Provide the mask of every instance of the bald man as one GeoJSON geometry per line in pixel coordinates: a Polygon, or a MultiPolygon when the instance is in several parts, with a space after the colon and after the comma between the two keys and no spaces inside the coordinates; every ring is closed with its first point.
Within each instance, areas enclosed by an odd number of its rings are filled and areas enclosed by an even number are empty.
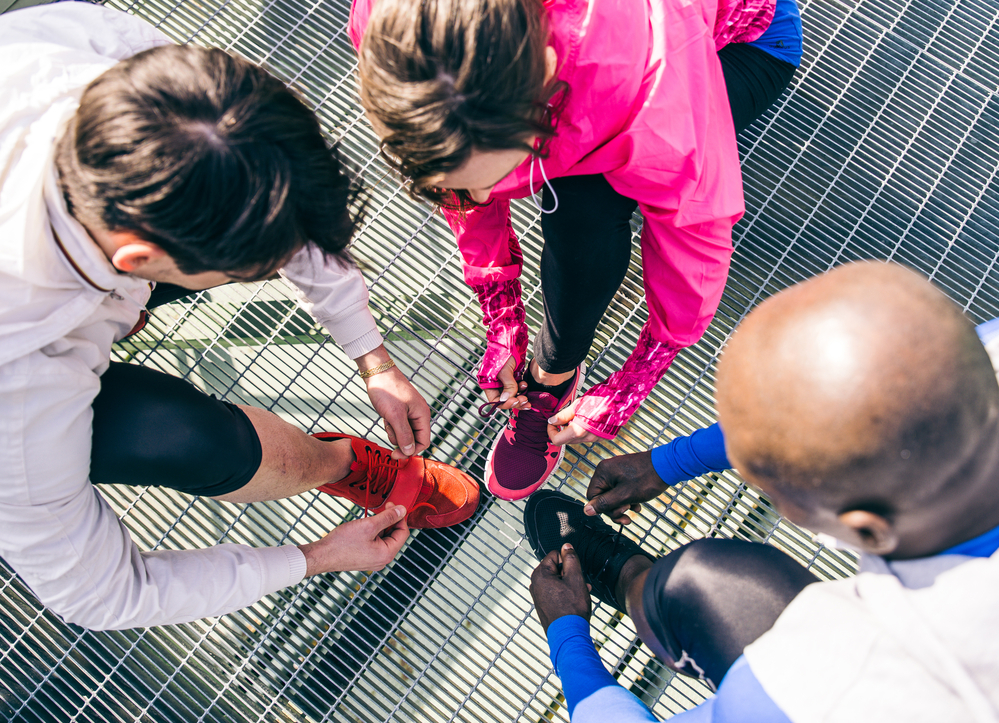
{"type": "Polygon", "coordinates": [[[605,511],[621,522],[628,511],[654,495],[655,454],[630,455],[597,471],[587,507],[553,491],[531,499],[525,511],[526,532],[542,562],[533,574],[531,590],[574,721],[652,721],[650,711],[606,672],[589,638],[587,581],[599,599],[631,615],[641,638],[671,669],[703,679],[718,694],[674,721],[998,721],[999,717],[999,389],[999,328],[993,322],[980,328],[985,347],[959,309],[920,276],[892,264],[862,263],[845,266],[776,295],[749,314],[723,355],[718,368],[718,414],[725,433],[721,458],[717,457],[720,428],[687,445],[684,470],[702,472],[727,456],[747,481],[760,488],[791,522],[831,535],[863,553],[857,577],[825,584],[774,547],[734,540],[700,539],[656,560],[592,515],[605,511]]]}

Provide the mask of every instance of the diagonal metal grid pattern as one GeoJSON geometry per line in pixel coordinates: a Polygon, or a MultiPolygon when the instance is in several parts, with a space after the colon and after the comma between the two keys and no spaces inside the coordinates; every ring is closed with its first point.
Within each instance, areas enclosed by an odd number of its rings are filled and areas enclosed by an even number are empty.
{"type": "MultiPolygon", "coordinates": [[[[228,616],[164,628],[96,634],[67,624],[43,609],[7,566],[0,567],[0,717],[34,721],[568,721],[568,716],[526,588],[535,560],[522,534],[522,505],[486,500],[472,521],[454,529],[415,533],[398,559],[381,573],[327,575],[307,580],[228,616]]],[[[740,138],[748,211],[736,229],[732,274],[716,319],[701,341],[682,355],[617,440],[569,450],[552,484],[580,498],[600,458],[641,450],[713,422],[713,365],[731,331],[754,304],[791,284],[854,258],[893,259],[926,273],[977,322],[999,315],[999,247],[992,231],[998,218],[999,7],[987,0],[850,1],[810,0],[801,4],[806,40],[805,60],[785,98],[740,138]]],[[[299,90],[366,181],[370,194],[368,216],[353,248],[370,284],[373,308],[393,355],[431,404],[434,414],[432,455],[481,476],[486,455],[502,420],[481,421],[473,372],[484,345],[478,308],[461,278],[455,245],[442,219],[407,198],[378,157],[355,98],[353,53],[346,37],[347,2],[285,0],[109,0],[108,4],[148,19],[175,40],[229,48],[267,66],[299,90]]],[[[307,431],[338,430],[385,439],[349,360],[293,302],[283,281],[214,289],[159,309],[144,333],[115,348],[114,357],[171,372],[231,401],[267,407],[307,431]]],[[[313,540],[360,510],[316,492],[278,502],[238,506],[143,487],[107,487],[103,491],[143,549],[182,549],[228,542],[269,545],[313,540]]],[[[828,580],[847,576],[856,569],[853,556],[817,545],[810,534],[781,519],[767,500],[729,471],[680,485],[646,509],[626,533],[659,554],[703,536],[738,537],[776,545],[828,580]]],[[[664,719],[707,697],[705,686],[666,670],[640,645],[629,620],[599,605],[593,617],[593,633],[608,668],[664,719]]],[[[645,318],[637,237],[631,271],[600,326],[590,357],[591,379],[601,379],[624,362],[645,318]]],[[[519,202],[513,216],[525,250],[525,299],[532,330],[541,318],[538,212],[519,202]]]]}

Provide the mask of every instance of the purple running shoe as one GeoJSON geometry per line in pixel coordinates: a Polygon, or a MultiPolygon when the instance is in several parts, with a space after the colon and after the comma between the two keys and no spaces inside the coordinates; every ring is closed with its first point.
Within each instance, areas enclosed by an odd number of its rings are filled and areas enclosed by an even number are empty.
{"type": "Polygon", "coordinates": [[[564,395],[559,399],[548,393],[531,391],[526,394],[531,406],[530,410],[512,410],[506,426],[496,440],[487,460],[485,478],[488,490],[495,496],[506,501],[517,501],[528,497],[541,487],[560,464],[565,454],[565,447],[551,444],[547,431],[547,420],[574,401],[585,374],[585,365],[580,365],[564,395]]]}

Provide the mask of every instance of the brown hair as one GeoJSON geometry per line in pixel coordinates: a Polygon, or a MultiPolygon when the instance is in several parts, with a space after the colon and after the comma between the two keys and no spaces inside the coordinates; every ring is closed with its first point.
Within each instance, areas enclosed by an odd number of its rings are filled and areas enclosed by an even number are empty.
{"type": "Polygon", "coordinates": [[[349,209],[356,198],[356,189],[341,168],[337,148],[328,146],[314,113],[275,77],[249,62],[216,49],[169,45],[144,51],[112,67],[92,82],[83,93],[80,106],[57,145],[56,164],[69,209],[80,222],[110,231],[128,231],[163,248],[185,274],[222,270],[235,277],[258,278],[268,276],[301,246],[312,242],[327,255],[351,264],[347,248],[356,223],[349,209]]]}
{"type": "Polygon", "coordinates": [[[412,194],[436,203],[469,204],[468,194],[434,189],[432,179],[463,165],[473,150],[521,149],[535,154],[527,140],[532,136],[548,139],[554,132],[550,99],[565,88],[565,83],[545,81],[545,50],[549,37],[547,14],[541,0],[378,0],[372,11],[360,49],[359,68],[361,101],[370,118],[387,132],[381,143],[382,154],[408,183],[412,194]]]}

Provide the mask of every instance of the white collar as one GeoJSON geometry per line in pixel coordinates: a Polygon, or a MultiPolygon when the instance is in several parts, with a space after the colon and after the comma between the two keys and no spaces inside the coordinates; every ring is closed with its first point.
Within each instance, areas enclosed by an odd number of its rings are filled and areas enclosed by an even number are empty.
{"type": "Polygon", "coordinates": [[[116,270],[102,250],[77,220],[70,215],[58,183],[56,170],[53,164],[45,176],[44,196],[54,240],[61,253],[75,273],[87,286],[101,292],[128,291],[148,286],[148,281],[116,270]]]}

